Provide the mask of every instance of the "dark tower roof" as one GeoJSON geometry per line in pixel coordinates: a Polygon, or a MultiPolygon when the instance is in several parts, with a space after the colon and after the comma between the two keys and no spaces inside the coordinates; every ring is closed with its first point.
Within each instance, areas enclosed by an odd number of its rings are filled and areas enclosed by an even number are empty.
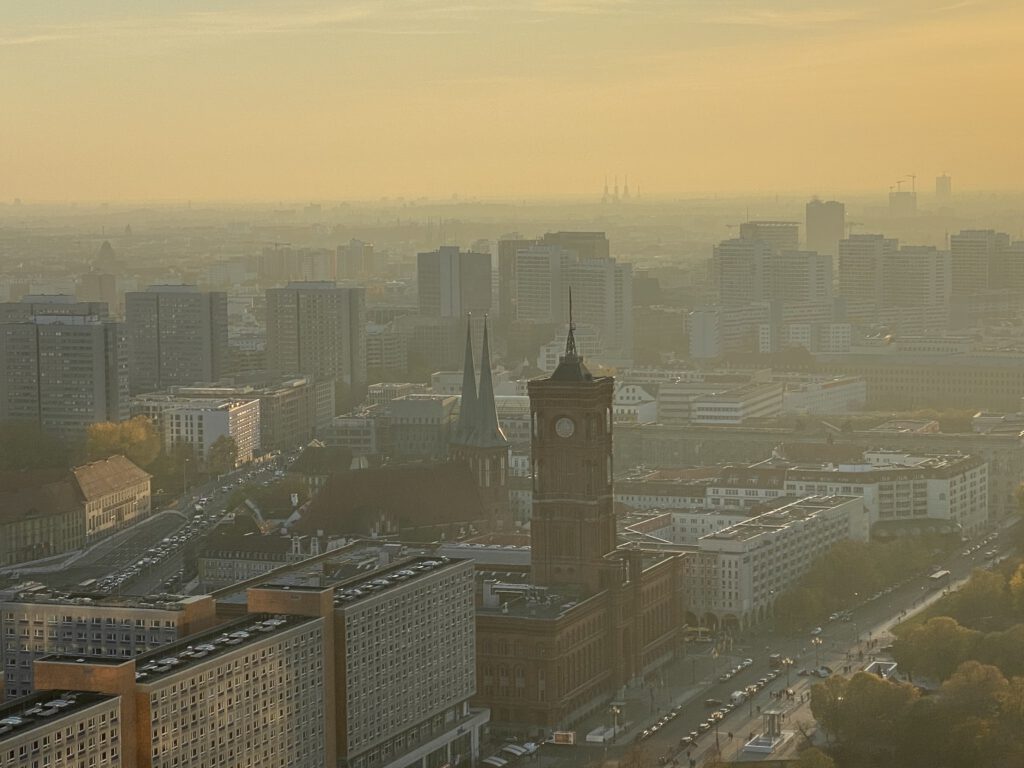
{"type": "Polygon", "coordinates": [[[471,315],[467,315],[467,329],[464,364],[464,370],[459,418],[454,442],[464,444],[469,443],[476,425],[476,419],[478,410],[477,397],[477,389],[471,340],[471,315]]]}
{"type": "Polygon", "coordinates": [[[558,366],[550,378],[557,381],[589,381],[594,378],[583,362],[583,358],[578,352],[574,335],[575,327],[572,310],[572,295],[570,286],[569,291],[569,328],[567,336],[565,354],[560,357],[558,366]]]}
{"type": "Polygon", "coordinates": [[[474,434],[474,445],[481,447],[495,447],[508,445],[508,440],[501,428],[497,417],[490,359],[487,319],[485,315],[484,323],[479,392],[477,400],[477,428],[474,434]]]}

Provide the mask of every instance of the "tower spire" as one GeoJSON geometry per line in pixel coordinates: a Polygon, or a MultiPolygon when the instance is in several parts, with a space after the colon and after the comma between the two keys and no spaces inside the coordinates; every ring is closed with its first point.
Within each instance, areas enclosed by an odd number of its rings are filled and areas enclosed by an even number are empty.
{"type": "Polygon", "coordinates": [[[472,347],[471,320],[471,313],[467,313],[467,328],[462,389],[459,419],[457,426],[457,441],[464,443],[469,441],[477,421],[478,406],[477,399],[477,388],[472,347]]]}
{"type": "Polygon", "coordinates": [[[499,445],[506,445],[508,441],[498,422],[490,361],[489,340],[487,317],[485,314],[484,323],[479,390],[477,402],[477,419],[474,440],[476,445],[489,447],[499,445]]]}
{"type": "Polygon", "coordinates": [[[568,291],[569,313],[569,321],[568,332],[566,341],[565,358],[578,358],[577,348],[574,334],[575,330],[575,325],[573,317],[572,290],[570,285],[568,291]]]}

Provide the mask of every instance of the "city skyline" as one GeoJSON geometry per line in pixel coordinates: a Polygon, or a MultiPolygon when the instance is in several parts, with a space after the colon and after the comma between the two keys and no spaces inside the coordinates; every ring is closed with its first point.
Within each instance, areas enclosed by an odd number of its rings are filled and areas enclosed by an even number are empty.
{"type": "Polygon", "coordinates": [[[599,195],[605,176],[647,196],[744,190],[800,190],[827,196],[837,189],[881,191],[912,172],[923,182],[948,171],[960,190],[1011,189],[1022,170],[1012,131],[1022,109],[1007,97],[1021,81],[1013,46],[1024,19],[1024,9],[1013,2],[903,3],[895,10],[875,0],[820,5],[802,2],[774,11],[752,2],[530,2],[499,10],[483,2],[448,3],[411,0],[386,4],[301,2],[284,10],[255,1],[233,6],[192,3],[8,9],[0,35],[0,67],[32,76],[5,79],[0,94],[9,107],[4,125],[10,151],[0,159],[0,198],[30,201],[185,200],[371,199],[382,195],[516,197],[599,195]],[[984,125],[986,142],[963,140],[984,125]]]}

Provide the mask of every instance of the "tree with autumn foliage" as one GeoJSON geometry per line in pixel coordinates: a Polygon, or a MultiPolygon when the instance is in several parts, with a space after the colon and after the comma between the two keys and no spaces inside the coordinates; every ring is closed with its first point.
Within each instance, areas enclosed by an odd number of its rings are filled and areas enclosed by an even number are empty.
{"type": "Polygon", "coordinates": [[[123,455],[137,465],[145,469],[154,463],[161,451],[161,441],[158,433],[150,421],[145,416],[137,416],[126,421],[114,422],[101,422],[90,425],[87,432],[86,451],[89,460],[99,460],[114,455],[123,455]]]}

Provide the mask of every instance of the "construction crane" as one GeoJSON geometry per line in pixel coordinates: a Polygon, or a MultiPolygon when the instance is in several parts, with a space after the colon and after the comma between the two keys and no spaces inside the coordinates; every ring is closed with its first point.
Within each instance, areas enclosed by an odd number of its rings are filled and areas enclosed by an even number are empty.
{"type": "Polygon", "coordinates": [[[911,180],[912,186],[912,192],[916,193],[916,175],[914,174],[908,174],[908,178],[911,180]]]}

